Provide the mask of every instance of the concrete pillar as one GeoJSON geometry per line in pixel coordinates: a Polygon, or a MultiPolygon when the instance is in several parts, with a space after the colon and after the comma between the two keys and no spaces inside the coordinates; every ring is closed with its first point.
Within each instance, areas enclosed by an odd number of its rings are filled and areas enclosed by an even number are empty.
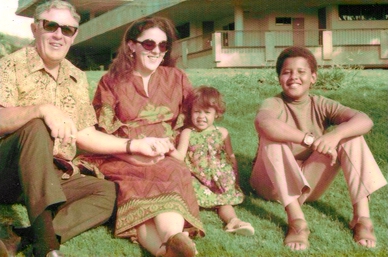
{"type": "Polygon", "coordinates": [[[322,53],[323,60],[331,60],[332,58],[333,48],[332,31],[323,31],[323,35],[322,36],[323,38],[322,53]]]}
{"type": "Polygon", "coordinates": [[[213,58],[215,63],[221,62],[221,57],[222,39],[222,33],[218,32],[212,34],[212,46],[213,58]]]}
{"type": "Polygon", "coordinates": [[[380,45],[380,58],[384,59],[388,59],[388,30],[381,30],[380,45]]]}
{"type": "Polygon", "coordinates": [[[265,53],[266,61],[274,61],[276,57],[275,56],[275,32],[265,32],[265,53]]]}
{"type": "Polygon", "coordinates": [[[235,46],[243,46],[243,38],[244,22],[243,9],[241,6],[241,5],[236,4],[234,8],[234,14],[235,32],[235,46]]]}

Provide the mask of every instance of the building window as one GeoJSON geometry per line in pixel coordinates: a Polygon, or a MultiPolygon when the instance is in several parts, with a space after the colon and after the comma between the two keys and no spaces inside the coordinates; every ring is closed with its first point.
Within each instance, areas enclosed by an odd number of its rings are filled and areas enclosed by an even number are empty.
{"type": "Polygon", "coordinates": [[[276,25],[291,25],[291,17],[276,17],[275,20],[276,25]]]}
{"type": "MultiPolygon", "coordinates": [[[[223,46],[229,46],[229,33],[227,32],[223,32],[222,34],[222,38],[223,46]]],[[[234,31],[235,29],[235,23],[230,23],[228,24],[224,26],[223,25],[223,30],[226,31],[234,31]]]]}
{"type": "Polygon", "coordinates": [[[224,26],[223,25],[223,30],[235,30],[235,23],[233,22],[234,23],[230,23],[224,26]]]}
{"type": "Polygon", "coordinates": [[[338,7],[339,19],[342,20],[388,20],[388,4],[374,4],[372,5],[339,5],[338,7]]]}
{"type": "Polygon", "coordinates": [[[185,38],[190,37],[190,23],[186,23],[182,25],[176,27],[177,33],[178,38],[181,39],[185,38]]]}
{"type": "Polygon", "coordinates": [[[89,12],[85,12],[80,14],[81,19],[80,21],[80,25],[89,21],[90,19],[90,14],[89,12]]]}

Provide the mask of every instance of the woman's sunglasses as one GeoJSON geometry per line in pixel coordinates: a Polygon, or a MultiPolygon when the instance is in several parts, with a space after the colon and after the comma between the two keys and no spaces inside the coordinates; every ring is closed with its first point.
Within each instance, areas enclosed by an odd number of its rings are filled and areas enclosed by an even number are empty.
{"type": "Polygon", "coordinates": [[[43,29],[48,32],[53,32],[57,31],[58,28],[61,28],[62,33],[64,36],[71,37],[76,33],[78,28],[76,27],[71,26],[67,25],[60,25],[57,23],[53,21],[49,21],[44,19],[40,20],[37,21],[42,21],[43,25],[43,29]]]}
{"type": "Polygon", "coordinates": [[[167,41],[163,41],[158,44],[157,45],[155,41],[148,39],[147,39],[143,41],[131,40],[142,45],[143,48],[148,51],[151,51],[157,47],[158,45],[160,52],[167,52],[169,48],[169,44],[167,41]]]}

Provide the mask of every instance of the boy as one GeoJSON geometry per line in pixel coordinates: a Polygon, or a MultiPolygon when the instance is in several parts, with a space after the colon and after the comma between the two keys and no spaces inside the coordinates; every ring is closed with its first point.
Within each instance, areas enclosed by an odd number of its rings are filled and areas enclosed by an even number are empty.
{"type": "Polygon", "coordinates": [[[317,61],[310,51],[302,47],[291,47],[286,49],[279,55],[276,66],[279,82],[283,90],[281,94],[265,100],[259,109],[255,121],[256,129],[260,137],[260,143],[258,153],[250,181],[252,186],[261,197],[270,200],[279,200],[285,208],[288,219],[288,232],[283,243],[292,250],[303,250],[309,247],[308,237],[310,232],[301,207],[304,202],[317,200],[325,191],[334,179],[340,168],[343,170],[350,194],[353,207],[353,218],[350,224],[356,242],[365,247],[372,248],[376,246],[376,239],[374,233],[369,211],[368,199],[369,195],[386,184],[385,179],[373,157],[362,135],[370,131],[373,125],[372,121],[366,114],[342,105],[337,102],[321,96],[310,95],[309,89],[317,81],[317,61]],[[336,126],[330,132],[326,129],[332,125],[336,126]]]}

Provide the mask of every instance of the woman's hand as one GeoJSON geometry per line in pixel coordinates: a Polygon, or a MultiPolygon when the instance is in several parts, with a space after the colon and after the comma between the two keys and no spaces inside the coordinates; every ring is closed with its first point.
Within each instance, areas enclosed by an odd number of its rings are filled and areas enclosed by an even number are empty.
{"type": "Polygon", "coordinates": [[[169,138],[146,137],[146,138],[137,139],[133,139],[131,143],[130,148],[131,153],[137,155],[135,154],[151,157],[157,157],[163,155],[163,156],[167,153],[171,151],[175,148],[173,144],[170,140],[169,138]]]}
{"type": "Polygon", "coordinates": [[[135,139],[131,140],[130,148],[131,154],[119,154],[113,155],[116,157],[134,165],[141,166],[146,166],[155,164],[166,157],[164,156],[175,148],[169,138],[145,137],[147,138],[135,139]]]}

